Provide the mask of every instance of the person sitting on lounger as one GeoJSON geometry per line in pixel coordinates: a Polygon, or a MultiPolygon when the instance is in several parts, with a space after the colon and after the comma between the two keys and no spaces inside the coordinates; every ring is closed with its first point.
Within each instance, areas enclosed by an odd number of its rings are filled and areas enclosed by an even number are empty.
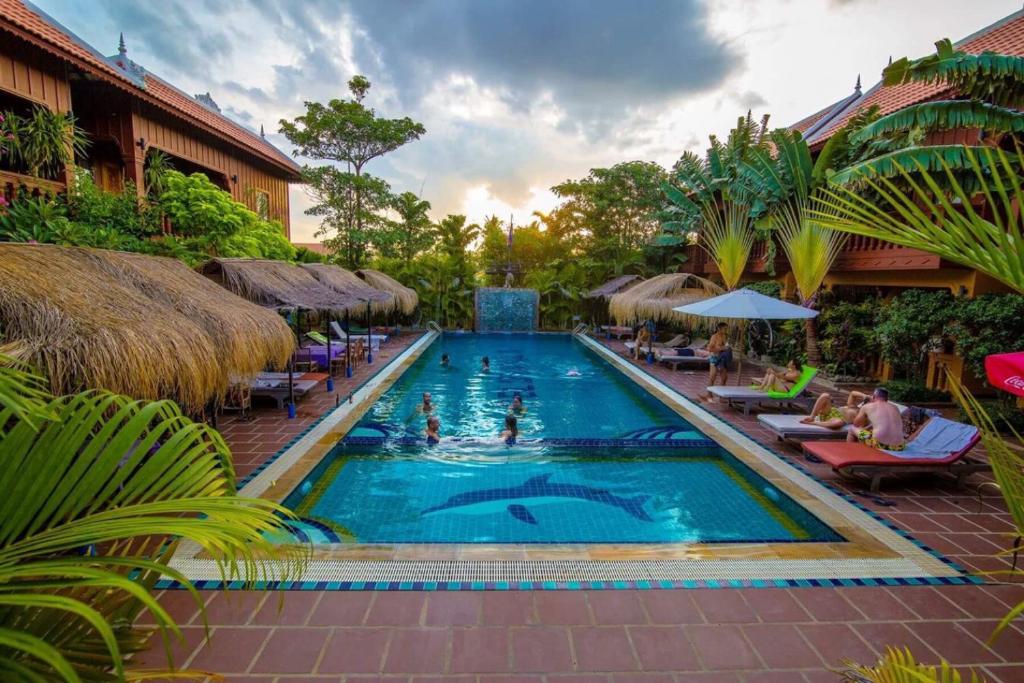
{"type": "Polygon", "coordinates": [[[799,421],[804,424],[811,424],[830,429],[839,429],[852,422],[856,414],[857,408],[852,415],[847,416],[843,409],[837,407],[833,404],[831,395],[824,391],[816,400],[810,415],[799,421]]]}
{"type": "Polygon", "coordinates": [[[440,433],[441,424],[439,419],[436,415],[432,415],[427,418],[427,425],[425,433],[427,444],[438,444],[441,438],[440,433]]]}
{"type": "Polygon", "coordinates": [[[903,429],[903,422],[899,409],[888,401],[888,391],[880,387],[875,389],[869,402],[862,406],[854,419],[847,438],[848,442],[858,442],[873,448],[892,451],[902,451],[905,447],[905,439],[903,429]]]}
{"type": "Polygon", "coordinates": [[[508,414],[505,418],[505,428],[500,437],[507,445],[515,445],[518,434],[518,429],[517,420],[514,415],[508,414]]]}
{"type": "Polygon", "coordinates": [[[636,336],[635,341],[635,346],[633,351],[635,361],[640,359],[641,349],[644,345],[650,347],[651,343],[651,334],[646,324],[641,327],[636,336]]]}
{"type": "Polygon", "coordinates": [[[800,378],[801,372],[794,360],[790,360],[786,367],[783,371],[779,372],[770,367],[764,376],[759,382],[752,385],[752,388],[763,391],[779,391],[783,392],[788,391],[793,384],[800,378]]]}

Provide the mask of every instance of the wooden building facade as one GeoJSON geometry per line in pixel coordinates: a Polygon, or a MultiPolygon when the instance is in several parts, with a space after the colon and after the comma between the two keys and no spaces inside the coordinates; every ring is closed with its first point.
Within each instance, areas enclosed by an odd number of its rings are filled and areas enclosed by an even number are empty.
{"type": "MultiPolygon", "coordinates": [[[[37,105],[73,114],[91,141],[86,157],[77,162],[91,169],[98,185],[109,190],[120,190],[126,181],[132,181],[142,193],[146,160],[151,149],[165,152],[174,168],[186,173],[203,172],[216,184],[265,218],[280,221],[289,235],[289,183],[300,182],[299,165],[269,142],[223,115],[209,94],[190,96],[128,59],[123,39],[116,55],[106,57],[25,0],[0,0],[0,110],[26,111],[37,105]]],[[[65,176],[43,181],[0,169],[0,191],[8,197],[20,190],[60,191],[66,184],[65,176]]]]}

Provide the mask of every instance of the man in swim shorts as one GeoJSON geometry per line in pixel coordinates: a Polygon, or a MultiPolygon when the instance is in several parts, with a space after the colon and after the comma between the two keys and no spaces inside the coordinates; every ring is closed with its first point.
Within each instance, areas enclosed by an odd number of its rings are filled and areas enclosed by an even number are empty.
{"type": "Polygon", "coordinates": [[[873,392],[871,401],[861,407],[850,428],[847,438],[847,442],[859,442],[873,448],[892,451],[901,451],[905,449],[903,422],[899,409],[888,401],[888,391],[880,386],[873,392]]]}

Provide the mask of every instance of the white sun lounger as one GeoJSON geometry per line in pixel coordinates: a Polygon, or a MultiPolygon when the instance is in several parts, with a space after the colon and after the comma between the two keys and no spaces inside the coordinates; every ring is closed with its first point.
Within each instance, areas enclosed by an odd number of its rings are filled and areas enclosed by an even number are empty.
{"type": "MultiPolygon", "coordinates": [[[[807,417],[806,415],[784,414],[760,414],[758,418],[759,423],[775,434],[781,440],[795,440],[814,439],[818,440],[835,439],[845,439],[848,432],[848,425],[834,429],[827,428],[817,424],[808,424],[800,422],[807,417]]],[[[907,410],[907,406],[893,402],[902,414],[907,410]]]]}
{"type": "Polygon", "coordinates": [[[744,414],[749,414],[752,407],[763,405],[794,405],[802,407],[808,413],[813,406],[816,397],[805,391],[797,397],[775,398],[768,396],[766,392],[745,387],[716,385],[708,388],[709,393],[730,405],[741,404],[744,414]]]}
{"type": "MultiPolygon", "coordinates": [[[[349,339],[349,336],[336,321],[331,321],[330,325],[334,335],[334,341],[340,344],[349,339]]],[[[381,344],[387,341],[388,336],[379,334],[369,334],[372,350],[378,350],[381,344]]],[[[354,333],[350,336],[353,342],[361,339],[365,340],[368,335],[364,334],[358,334],[354,333]]]]}

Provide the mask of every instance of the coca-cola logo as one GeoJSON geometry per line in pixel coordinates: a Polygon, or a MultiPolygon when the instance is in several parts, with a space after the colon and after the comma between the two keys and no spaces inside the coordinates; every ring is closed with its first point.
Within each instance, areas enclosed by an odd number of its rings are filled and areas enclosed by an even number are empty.
{"type": "Polygon", "coordinates": [[[1019,375],[1014,375],[1004,379],[1004,384],[1015,388],[1020,390],[1024,390],[1024,379],[1019,375]]]}

